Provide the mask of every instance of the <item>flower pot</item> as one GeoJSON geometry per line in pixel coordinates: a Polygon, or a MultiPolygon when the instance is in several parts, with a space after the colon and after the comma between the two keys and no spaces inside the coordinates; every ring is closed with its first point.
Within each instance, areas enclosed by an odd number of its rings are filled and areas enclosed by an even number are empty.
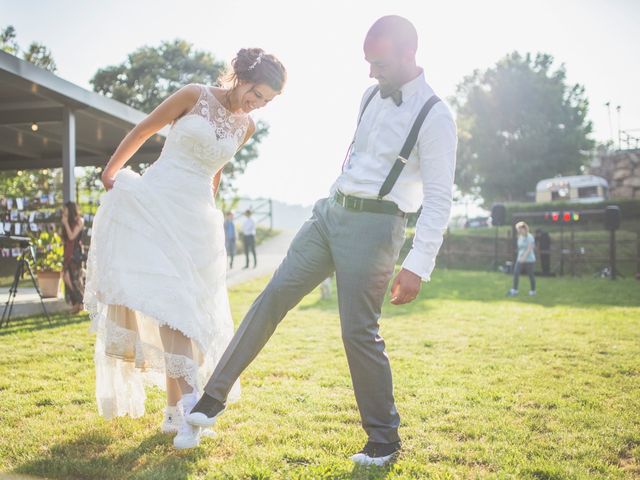
{"type": "Polygon", "coordinates": [[[49,271],[37,271],[37,277],[39,288],[41,293],[44,298],[56,298],[60,289],[61,272],[49,271]]]}

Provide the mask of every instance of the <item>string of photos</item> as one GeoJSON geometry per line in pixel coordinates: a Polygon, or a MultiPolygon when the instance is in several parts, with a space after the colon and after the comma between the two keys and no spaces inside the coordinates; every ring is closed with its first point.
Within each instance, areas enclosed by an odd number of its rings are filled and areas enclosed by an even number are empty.
{"type": "MultiPolygon", "coordinates": [[[[45,193],[39,191],[36,195],[29,197],[0,197],[0,235],[8,236],[27,237],[35,240],[44,232],[51,234],[61,232],[62,202],[53,192],[45,193]]],[[[89,242],[93,221],[98,204],[97,198],[92,195],[81,195],[80,210],[85,221],[84,242],[89,242]]],[[[0,248],[0,258],[19,257],[21,250],[18,245],[10,246],[10,242],[5,242],[0,248]]]]}

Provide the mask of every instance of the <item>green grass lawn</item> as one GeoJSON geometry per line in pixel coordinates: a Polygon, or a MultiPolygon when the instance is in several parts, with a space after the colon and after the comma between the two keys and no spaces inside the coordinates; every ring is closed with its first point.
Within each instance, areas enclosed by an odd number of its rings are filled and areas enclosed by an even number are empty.
{"type": "MultiPolygon", "coordinates": [[[[152,389],[144,418],[103,421],[95,411],[91,337],[86,316],[57,316],[52,328],[41,317],[17,321],[0,332],[0,470],[57,478],[142,479],[232,478],[275,479],[425,478],[448,479],[489,478],[535,479],[640,478],[640,283],[632,280],[610,281],[594,279],[539,279],[538,297],[505,298],[510,278],[502,274],[440,270],[415,303],[400,307],[385,305],[382,330],[394,371],[395,393],[402,420],[403,453],[395,465],[382,469],[355,469],[348,459],[364,442],[340,337],[336,301],[322,301],[316,291],[287,317],[265,349],[243,376],[243,396],[219,419],[216,439],[204,439],[200,448],[181,452],[173,450],[170,436],[159,433],[164,395],[152,389]]],[[[230,293],[235,318],[238,322],[266,280],[239,286],[230,293]]]]}

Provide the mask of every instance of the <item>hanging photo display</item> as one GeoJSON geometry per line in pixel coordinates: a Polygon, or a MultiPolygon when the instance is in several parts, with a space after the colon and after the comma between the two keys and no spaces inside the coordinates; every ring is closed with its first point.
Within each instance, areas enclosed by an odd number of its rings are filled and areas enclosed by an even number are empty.
{"type": "MultiPolygon", "coordinates": [[[[0,197],[0,235],[9,236],[36,236],[42,232],[60,232],[61,225],[62,206],[55,203],[55,197],[53,193],[38,193],[34,198],[20,197],[0,197]]],[[[91,228],[98,202],[91,199],[88,203],[88,210],[92,213],[83,213],[85,223],[85,240],[89,240],[91,233],[91,228]]],[[[0,259],[20,256],[20,249],[12,246],[8,238],[6,244],[0,247],[0,259]]]]}

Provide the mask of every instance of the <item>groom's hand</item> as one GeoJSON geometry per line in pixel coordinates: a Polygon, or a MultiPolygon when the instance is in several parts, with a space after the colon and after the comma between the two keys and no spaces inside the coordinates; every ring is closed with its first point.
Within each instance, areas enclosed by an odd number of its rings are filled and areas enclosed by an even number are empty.
{"type": "Polygon", "coordinates": [[[408,303],[414,300],[417,296],[421,287],[421,277],[410,271],[403,268],[397,275],[394,280],[391,289],[391,303],[395,305],[399,305],[408,303]]]}

